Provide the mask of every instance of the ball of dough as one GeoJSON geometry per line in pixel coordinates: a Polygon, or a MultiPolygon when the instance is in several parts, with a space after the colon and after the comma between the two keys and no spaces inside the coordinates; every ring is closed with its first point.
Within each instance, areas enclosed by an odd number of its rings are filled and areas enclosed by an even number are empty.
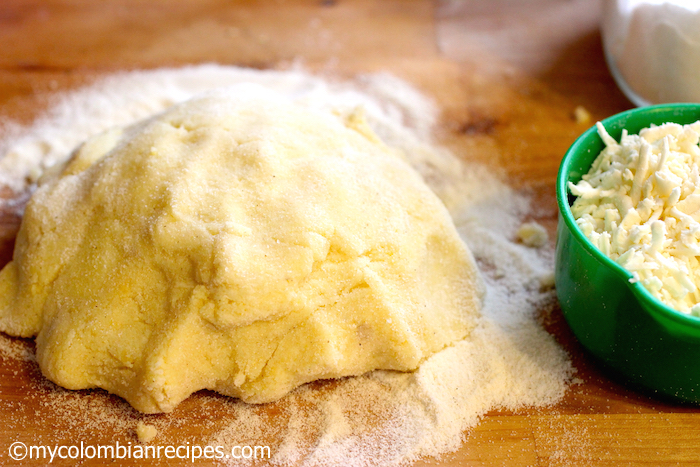
{"type": "Polygon", "coordinates": [[[245,98],[222,91],[201,96],[127,129],[109,131],[86,142],[56,176],[40,185],[26,209],[12,260],[0,273],[0,329],[15,336],[36,336],[37,360],[45,376],[69,389],[99,387],[121,396],[143,413],[168,412],[192,393],[205,387],[255,404],[278,399],[294,388],[312,380],[358,375],[374,369],[413,370],[427,357],[469,334],[479,314],[481,287],[475,263],[442,204],[401,156],[380,142],[358,113],[345,117],[267,98],[245,98]]]}

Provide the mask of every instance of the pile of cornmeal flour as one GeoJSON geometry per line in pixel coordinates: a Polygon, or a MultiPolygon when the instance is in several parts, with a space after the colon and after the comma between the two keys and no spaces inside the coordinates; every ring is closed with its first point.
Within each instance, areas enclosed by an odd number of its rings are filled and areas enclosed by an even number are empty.
{"type": "Polygon", "coordinates": [[[0,143],[0,182],[18,192],[27,191],[46,168],[66,159],[81,141],[110,127],[128,125],[214,87],[245,87],[248,82],[266,87],[281,97],[322,109],[345,111],[362,106],[370,125],[385,143],[402,149],[411,163],[449,208],[460,233],[477,258],[487,286],[481,323],[469,337],[432,356],[414,373],[376,371],[366,375],[302,387],[277,403],[280,409],[274,420],[253,406],[232,400],[224,428],[197,444],[217,446],[271,445],[272,464],[370,466],[405,464],[424,456],[435,456],[458,449],[468,428],[475,426],[483,414],[495,408],[512,409],[553,404],[562,398],[574,372],[566,354],[542,327],[538,314],[555,300],[551,282],[553,263],[551,248],[530,248],[515,240],[517,229],[530,210],[528,201],[481,166],[465,163],[447,150],[436,146],[430,138],[438,113],[433,103],[406,83],[388,74],[365,75],[348,82],[330,82],[302,71],[263,71],[214,65],[126,73],[107,77],[88,87],[57,96],[51,108],[27,128],[4,121],[0,143]]]}

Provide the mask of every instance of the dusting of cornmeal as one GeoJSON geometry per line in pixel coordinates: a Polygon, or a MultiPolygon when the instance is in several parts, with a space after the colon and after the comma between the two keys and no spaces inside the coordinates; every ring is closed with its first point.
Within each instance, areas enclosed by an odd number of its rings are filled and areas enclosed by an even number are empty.
{"type": "Polygon", "coordinates": [[[136,433],[138,440],[142,443],[149,443],[154,440],[158,433],[158,431],[156,427],[152,425],[144,423],[143,421],[138,421],[136,428],[136,433]]]}
{"type": "MultiPolygon", "coordinates": [[[[553,290],[543,290],[538,279],[551,273],[554,257],[549,249],[532,249],[511,240],[530,208],[528,202],[482,167],[464,163],[430,142],[429,131],[437,115],[431,103],[405,83],[387,75],[362,76],[350,83],[331,83],[298,71],[282,72],[256,71],[229,67],[205,66],[171,70],[159,70],[118,75],[61,98],[45,117],[26,129],[14,127],[1,143],[10,154],[0,161],[4,180],[20,190],[31,173],[40,177],[42,168],[62,159],[80,142],[111,127],[127,125],[209,88],[251,81],[289,94],[305,94],[308,102],[325,108],[344,103],[350,108],[364,106],[369,124],[387,144],[402,148],[410,161],[449,207],[459,231],[483,268],[487,290],[482,319],[470,337],[428,359],[415,374],[376,372],[361,377],[303,386],[278,402],[259,407],[205,393],[195,394],[185,410],[159,417],[159,442],[225,446],[270,445],[274,464],[372,466],[394,465],[457,449],[465,436],[464,430],[475,425],[484,413],[499,406],[512,409],[556,403],[562,397],[573,373],[568,358],[541,326],[536,313],[555,299],[553,290]],[[201,433],[196,439],[183,433],[201,433]]],[[[72,438],[88,438],[99,431],[112,440],[134,427],[136,414],[125,404],[101,393],[79,393],[63,390],[41,378],[30,356],[29,344],[0,337],[0,350],[6,363],[22,368],[13,383],[23,382],[22,373],[30,373],[27,396],[40,406],[40,413],[28,413],[22,400],[3,401],[1,409],[9,426],[26,429],[49,417],[62,422],[72,438]]],[[[227,465],[246,464],[245,460],[228,459],[227,465]]],[[[34,441],[57,442],[48,436],[34,441]]]]}

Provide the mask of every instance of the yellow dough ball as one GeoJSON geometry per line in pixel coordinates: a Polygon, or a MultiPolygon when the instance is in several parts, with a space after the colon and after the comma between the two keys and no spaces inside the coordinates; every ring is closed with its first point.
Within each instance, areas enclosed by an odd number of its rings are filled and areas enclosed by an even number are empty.
{"type": "Polygon", "coordinates": [[[344,117],[265,97],[242,97],[222,90],[193,99],[133,127],[106,132],[85,143],[62,169],[40,185],[27,206],[12,260],[0,273],[0,330],[16,336],[36,336],[37,361],[47,378],[69,389],[99,387],[121,396],[143,413],[168,412],[195,391],[207,388],[254,403],[271,401],[312,380],[362,374],[375,369],[414,370],[425,358],[469,334],[478,318],[482,288],[474,260],[459,236],[444,206],[399,154],[379,141],[359,114],[344,117]]]}

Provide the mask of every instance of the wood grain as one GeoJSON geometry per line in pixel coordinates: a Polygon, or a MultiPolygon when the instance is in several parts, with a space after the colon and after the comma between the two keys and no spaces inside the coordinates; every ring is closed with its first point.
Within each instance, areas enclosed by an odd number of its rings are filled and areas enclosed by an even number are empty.
{"type": "MultiPolygon", "coordinates": [[[[69,90],[113,71],[212,62],[264,68],[286,68],[297,61],[313,71],[342,77],[370,71],[387,70],[415,84],[439,103],[443,110],[439,139],[463,158],[483,163],[504,174],[519,190],[534,196],[537,206],[534,216],[554,232],[556,217],[554,182],[561,157],[576,137],[591,123],[577,123],[573,117],[575,106],[584,106],[596,120],[631,107],[612,81],[604,61],[598,29],[600,6],[596,0],[450,1],[410,0],[302,0],[272,1],[174,0],[170,1],[106,0],[101,2],[4,0],[0,7],[0,114],[26,124],[47,107],[53,92],[69,90]]],[[[567,328],[557,306],[542,312],[547,328],[570,354],[580,380],[557,406],[512,412],[496,409],[466,434],[462,449],[441,459],[423,459],[415,465],[526,466],[653,466],[700,465],[700,409],[659,400],[628,389],[601,372],[585,354],[567,328]]],[[[117,398],[100,391],[67,392],[43,380],[30,356],[31,343],[14,339],[9,350],[26,359],[5,359],[0,367],[0,465],[21,465],[8,459],[6,449],[13,441],[36,442],[135,442],[133,427],[139,416],[117,398]],[[122,421],[109,424],[116,433],[104,433],[96,413],[119,413],[122,421]]],[[[193,443],[221,427],[227,411],[220,395],[201,393],[187,400],[173,415],[148,418],[160,426],[162,439],[193,443]]],[[[12,210],[0,211],[0,262],[8,261],[19,220],[12,210]]]]}

